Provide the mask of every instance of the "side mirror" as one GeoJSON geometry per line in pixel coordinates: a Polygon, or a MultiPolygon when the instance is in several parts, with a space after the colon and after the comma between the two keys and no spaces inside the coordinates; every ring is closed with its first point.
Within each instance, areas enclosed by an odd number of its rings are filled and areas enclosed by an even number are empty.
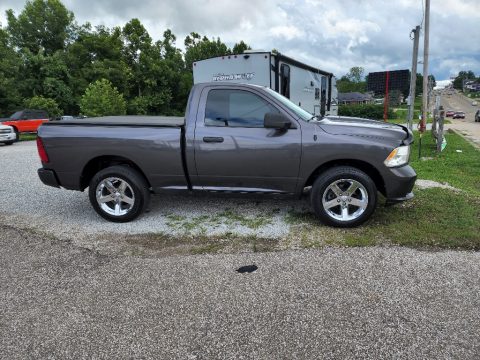
{"type": "Polygon", "coordinates": [[[291,126],[291,121],[284,115],[280,113],[276,113],[270,112],[265,114],[264,119],[264,127],[266,128],[270,128],[282,130],[286,130],[290,128],[291,126]]]}

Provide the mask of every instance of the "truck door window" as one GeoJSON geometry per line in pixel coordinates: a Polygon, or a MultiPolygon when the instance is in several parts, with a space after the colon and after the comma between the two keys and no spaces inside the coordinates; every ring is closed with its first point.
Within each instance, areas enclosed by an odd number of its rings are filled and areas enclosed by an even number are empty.
{"type": "Polygon", "coordinates": [[[267,112],[279,112],[276,108],[260,97],[248,91],[236,90],[211,90],[207,97],[205,116],[205,126],[223,126],[236,127],[259,128],[264,127],[264,117],[267,112]]]}
{"type": "Polygon", "coordinates": [[[280,93],[287,98],[290,98],[290,66],[286,65],[287,64],[282,64],[280,68],[281,82],[281,86],[280,93]]]}

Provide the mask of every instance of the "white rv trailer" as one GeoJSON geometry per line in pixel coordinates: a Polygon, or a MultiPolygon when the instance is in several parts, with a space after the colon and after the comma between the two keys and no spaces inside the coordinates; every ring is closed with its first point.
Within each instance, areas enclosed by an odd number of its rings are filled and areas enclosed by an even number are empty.
{"type": "Polygon", "coordinates": [[[237,83],[247,83],[270,87],[314,115],[338,115],[338,94],[336,86],[336,80],[333,74],[313,67],[278,53],[274,53],[262,51],[247,51],[242,54],[220,56],[195,62],[193,68],[194,84],[201,83],[223,81],[237,83]]]}

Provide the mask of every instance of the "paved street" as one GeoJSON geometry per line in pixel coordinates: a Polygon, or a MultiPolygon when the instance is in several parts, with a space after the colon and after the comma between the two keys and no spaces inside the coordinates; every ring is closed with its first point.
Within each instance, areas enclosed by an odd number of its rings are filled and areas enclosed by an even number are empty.
{"type": "Polygon", "coordinates": [[[0,231],[0,323],[0,359],[152,358],[157,359],[272,359],[369,358],[440,359],[444,358],[475,359],[480,358],[480,253],[447,251],[435,252],[396,248],[357,248],[226,255],[177,256],[162,258],[103,256],[68,243],[1,226],[0,231]],[[259,270],[241,275],[235,271],[239,266],[256,264],[259,270]]]}
{"type": "Polygon", "coordinates": [[[478,147],[480,148],[480,122],[474,123],[474,117],[475,113],[480,107],[471,105],[473,100],[468,98],[461,94],[457,93],[449,96],[442,94],[442,104],[446,110],[464,111],[466,115],[465,119],[455,119],[447,118],[453,123],[446,125],[446,128],[450,128],[456,130],[478,147]]]}

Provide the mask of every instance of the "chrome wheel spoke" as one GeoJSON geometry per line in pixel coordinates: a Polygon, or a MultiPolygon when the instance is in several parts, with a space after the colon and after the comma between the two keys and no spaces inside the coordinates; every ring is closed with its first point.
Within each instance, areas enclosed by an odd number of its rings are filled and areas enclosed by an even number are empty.
{"type": "Polygon", "coordinates": [[[134,203],[134,199],[126,196],[122,197],[121,201],[130,205],[133,205],[134,203]]]}
{"type": "Polygon", "coordinates": [[[342,190],[339,188],[338,184],[334,183],[336,184],[334,184],[329,187],[334,193],[337,197],[341,195],[342,194],[342,190]]]}
{"type": "Polygon", "coordinates": [[[324,203],[325,210],[326,209],[330,209],[336,206],[339,206],[340,204],[338,200],[337,199],[333,199],[333,200],[328,201],[324,203]]]}
{"type": "Polygon", "coordinates": [[[120,214],[120,203],[116,203],[115,205],[115,209],[114,209],[116,217],[117,216],[121,215],[120,214]]]}
{"type": "Polygon", "coordinates": [[[106,180],[103,182],[105,186],[110,193],[115,193],[117,190],[114,186],[111,181],[107,180],[106,180]]]}
{"type": "Polygon", "coordinates": [[[349,198],[349,204],[355,206],[356,206],[362,209],[366,209],[368,204],[365,200],[358,199],[356,198],[351,198],[353,197],[349,198]]]}
{"type": "Polygon", "coordinates": [[[98,202],[100,203],[104,203],[108,202],[113,201],[115,200],[113,196],[111,195],[113,194],[110,194],[105,196],[101,196],[98,198],[98,202]]]}
{"type": "Polygon", "coordinates": [[[352,182],[348,188],[345,193],[346,196],[350,196],[356,192],[359,187],[360,184],[358,182],[354,181],[352,181],[352,182]]]}
{"type": "Polygon", "coordinates": [[[349,216],[348,209],[348,207],[343,207],[342,210],[341,216],[343,220],[348,220],[349,216]]]}
{"type": "Polygon", "coordinates": [[[119,193],[122,195],[124,195],[128,184],[124,181],[123,180],[118,188],[119,193]]]}

